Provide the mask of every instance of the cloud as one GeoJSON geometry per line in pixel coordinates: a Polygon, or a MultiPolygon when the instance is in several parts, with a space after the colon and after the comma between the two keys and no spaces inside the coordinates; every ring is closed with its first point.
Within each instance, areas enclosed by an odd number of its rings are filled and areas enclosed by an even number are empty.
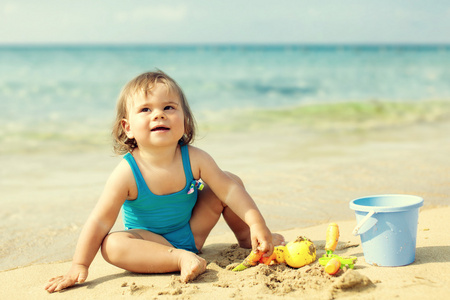
{"type": "Polygon", "coordinates": [[[159,6],[155,6],[139,8],[136,8],[130,11],[124,12],[120,12],[116,14],[116,19],[121,23],[134,22],[151,21],[174,22],[178,22],[183,20],[187,17],[188,13],[187,7],[183,5],[173,6],[165,6],[161,5],[159,6]]]}

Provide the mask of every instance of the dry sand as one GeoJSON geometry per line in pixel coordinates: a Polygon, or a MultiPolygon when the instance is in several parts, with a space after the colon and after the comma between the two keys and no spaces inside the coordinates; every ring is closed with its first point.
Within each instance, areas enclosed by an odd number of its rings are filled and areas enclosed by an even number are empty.
{"type": "Polygon", "coordinates": [[[239,273],[232,272],[228,268],[243,259],[248,252],[235,246],[234,238],[222,220],[208,240],[202,255],[208,262],[207,271],[191,283],[183,284],[178,280],[180,274],[145,275],[129,273],[109,265],[98,255],[93,262],[87,282],[59,293],[49,295],[43,288],[48,278],[63,274],[68,270],[70,262],[42,263],[47,261],[66,260],[71,257],[80,228],[92,207],[108,174],[117,161],[101,153],[51,156],[44,153],[21,157],[22,165],[13,164],[18,157],[2,157],[2,193],[5,200],[1,214],[2,263],[7,270],[0,272],[1,299],[107,299],[139,297],[146,299],[266,299],[307,297],[312,299],[351,298],[364,299],[385,298],[418,299],[424,296],[440,299],[447,297],[450,280],[450,247],[448,231],[450,207],[450,123],[440,123],[374,130],[366,133],[324,132],[315,135],[293,129],[209,135],[198,141],[198,145],[211,153],[222,167],[238,174],[243,178],[271,228],[285,235],[288,241],[302,235],[310,238],[316,246],[318,256],[322,256],[327,222],[336,221],[342,230],[337,254],[358,256],[355,269],[340,273],[333,277],[325,274],[317,262],[297,270],[284,266],[258,266],[239,273]],[[418,195],[425,199],[425,206],[420,210],[417,240],[416,261],[411,265],[393,268],[372,266],[365,263],[359,238],[350,234],[357,222],[347,204],[350,200],[362,196],[386,193],[401,193],[418,195]],[[32,183],[27,189],[20,189],[22,183],[28,180],[32,183]],[[49,165],[44,173],[38,171],[42,165],[49,165]],[[21,261],[20,256],[27,257],[27,261],[21,261]]]}

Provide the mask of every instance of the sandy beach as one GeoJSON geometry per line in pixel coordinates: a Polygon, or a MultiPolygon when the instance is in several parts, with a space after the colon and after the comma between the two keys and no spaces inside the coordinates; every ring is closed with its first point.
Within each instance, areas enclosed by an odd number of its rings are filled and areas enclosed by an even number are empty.
{"type": "MultiPolygon", "coordinates": [[[[371,299],[375,298],[422,299],[424,294],[435,299],[445,299],[448,293],[450,270],[448,236],[444,225],[448,225],[448,216],[450,208],[445,208],[425,210],[420,213],[417,239],[416,260],[413,264],[402,267],[374,267],[365,262],[359,238],[349,234],[355,225],[353,221],[338,222],[342,233],[336,252],[341,255],[356,255],[358,259],[354,270],[341,271],[335,277],[323,273],[323,268],[317,262],[299,269],[292,269],[282,266],[277,267],[261,265],[239,272],[231,272],[226,266],[240,261],[248,252],[237,248],[231,235],[211,238],[205,247],[202,256],[209,261],[207,271],[190,284],[180,283],[178,274],[148,275],[135,274],[118,269],[105,262],[101,256],[97,256],[90,269],[89,281],[59,293],[49,294],[42,289],[46,278],[64,272],[69,268],[70,262],[36,265],[0,273],[2,296],[6,299],[117,299],[138,297],[148,299],[226,299],[295,299],[306,297],[310,299],[371,299]]],[[[324,236],[326,224],[318,226],[281,231],[289,239],[293,239],[299,234],[311,237],[318,250],[317,255],[323,255],[324,236]]]]}
{"type": "MultiPolygon", "coordinates": [[[[3,299],[106,299],[141,297],[147,299],[267,299],[308,297],[314,299],[352,298],[365,299],[381,298],[420,299],[425,294],[436,299],[445,299],[450,281],[450,245],[448,239],[450,204],[450,122],[425,122],[365,130],[328,130],[316,131],[303,128],[274,126],[269,129],[242,130],[242,132],[203,132],[195,144],[211,154],[222,168],[240,175],[265,217],[270,228],[285,235],[288,241],[300,235],[310,238],[316,246],[318,256],[324,255],[325,233],[328,222],[337,222],[342,232],[336,254],[358,256],[355,269],[329,276],[317,262],[297,270],[284,266],[259,266],[237,273],[230,271],[229,267],[242,260],[249,251],[236,248],[234,237],[221,220],[208,239],[202,255],[208,262],[207,271],[191,283],[183,284],[178,280],[180,274],[146,275],[129,273],[107,264],[101,256],[97,256],[90,269],[88,281],[62,292],[49,295],[43,288],[49,278],[65,273],[68,269],[80,229],[97,199],[110,172],[120,159],[109,154],[107,145],[103,150],[79,152],[70,149],[58,150],[44,149],[26,154],[10,154],[0,156],[2,183],[2,209],[0,213],[1,245],[0,285],[3,299]],[[366,263],[359,237],[351,234],[356,222],[353,211],[349,209],[348,202],[355,198],[377,194],[409,194],[424,197],[424,206],[420,209],[415,263],[402,267],[376,267],[366,263]]],[[[120,217],[114,228],[121,228],[120,217]]]]}

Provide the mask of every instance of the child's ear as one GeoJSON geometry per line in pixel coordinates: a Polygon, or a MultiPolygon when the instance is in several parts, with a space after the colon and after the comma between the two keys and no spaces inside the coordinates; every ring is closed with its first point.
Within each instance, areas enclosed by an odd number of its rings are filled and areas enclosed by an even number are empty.
{"type": "Polygon", "coordinates": [[[126,134],[129,139],[135,138],[134,137],[131,130],[130,125],[128,121],[129,120],[123,119],[122,119],[121,123],[122,127],[126,134]]]}

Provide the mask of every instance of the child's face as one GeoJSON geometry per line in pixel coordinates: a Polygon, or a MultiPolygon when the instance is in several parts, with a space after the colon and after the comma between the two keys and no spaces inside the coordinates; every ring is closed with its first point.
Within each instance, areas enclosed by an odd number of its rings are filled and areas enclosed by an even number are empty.
{"type": "Polygon", "coordinates": [[[122,125],[128,137],[136,140],[137,144],[140,149],[147,147],[170,146],[177,144],[184,134],[184,114],[179,96],[174,93],[169,93],[167,87],[162,83],[157,83],[149,93],[147,97],[143,96],[134,98],[129,105],[128,119],[122,120],[122,125]]]}

